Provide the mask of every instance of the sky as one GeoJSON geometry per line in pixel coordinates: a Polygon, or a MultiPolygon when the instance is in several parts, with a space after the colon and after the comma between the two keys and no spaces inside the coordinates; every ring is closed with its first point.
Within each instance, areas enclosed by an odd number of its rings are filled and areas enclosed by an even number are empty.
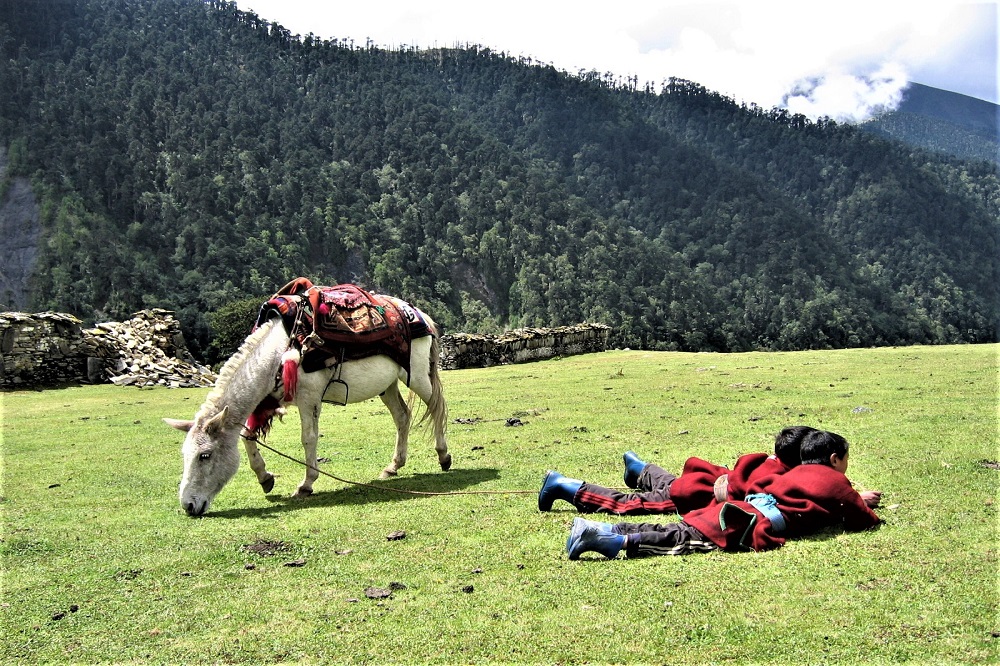
{"type": "Polygon", "coordinates": [[[842,122],[857,122],[897,105],[908,82],[915,82],[998,103],[998,0],[975,3],[946,0],[845,0],[835,3],[812,0],[683,0],[507,0],[501,3],[460,0],[237,0],[237,6],[298,34],[391,48],[406,46],[421,48],[449,47],[473,44],[551,65],[572,74],[592,71],[639,79],[640,87],[650,81],[656,90],[670,76],[690,80],[741,102],[766,108],[781,107],[814,119],[826,116],[842,122]]]}

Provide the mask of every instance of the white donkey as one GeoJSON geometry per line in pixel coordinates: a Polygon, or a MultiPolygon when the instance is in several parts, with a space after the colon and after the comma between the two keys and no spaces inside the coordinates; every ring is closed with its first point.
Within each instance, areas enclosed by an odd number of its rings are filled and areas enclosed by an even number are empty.
{"type": "MultiPolygon", "coordinates": [[[[379,396],[391,413],[397,430],[395,452],[390,463],[382,472],[381,478],[393,477],[406,463],[411,412],[399,389],[399,382],[409,380],[409,387],[425,404],[428,409],[421,420],[431,418],[439,464],[445,472],[452,464],[446,441],[447,410],[439,375],[439,349],[436,327],[426,314],[419,313],[428,323],[431,334],[411,341],[409,372],[388,356],[380,355],[344,362],[334,369],[328,368],[306,373],[299,367],[295,395],[290,402],[282,402],[281,370],[290,339],[280,318],[269,319],[248,336],[237,352],[223,366],[215,385],[193,420],[163,419],[166,423],[187,433],[182,447],[184,469],[179,491],[180,504],[189,516],[200,516],[208,510],[214,498],[234,476],[240,464],[239,441],[249,419],[262,404],[294,404],[300,409],[301,435],[307,466],[304,478],[292,497],[301,498],[310,495],[317,476],[317,445],[322,402],[355,403],[379,396]]],[[[244,443],[250,465],[266,494],[274,487],[274,476],[267,470],[254,439],[245,439],[244,443]]]]}

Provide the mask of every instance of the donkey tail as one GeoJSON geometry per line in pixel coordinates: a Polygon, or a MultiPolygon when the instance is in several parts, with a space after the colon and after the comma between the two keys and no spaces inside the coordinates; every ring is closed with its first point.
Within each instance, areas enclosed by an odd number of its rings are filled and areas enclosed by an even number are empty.
{"type": "Polygon", "coordinates": [[[440,377],[440,349],[437,335],[433,333],[429,353],[428,366],[428,372],[432,390],[430,398],[427,404],[427,408],[421,417],[418,423],[422,423],[430,417],[433,428],[436,437],[444,437],[447,427],[448,410],[440,377]]]}

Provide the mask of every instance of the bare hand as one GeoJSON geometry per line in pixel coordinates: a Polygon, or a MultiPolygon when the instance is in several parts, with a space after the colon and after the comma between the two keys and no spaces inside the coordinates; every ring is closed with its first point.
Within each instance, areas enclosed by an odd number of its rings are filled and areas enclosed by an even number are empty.
{"type": "Polygon", "coordinates": [[[882,491],[865,491],[860,493],[862,499],[869,508],[874,508],[878,507],[881,499],[882,491]]]}

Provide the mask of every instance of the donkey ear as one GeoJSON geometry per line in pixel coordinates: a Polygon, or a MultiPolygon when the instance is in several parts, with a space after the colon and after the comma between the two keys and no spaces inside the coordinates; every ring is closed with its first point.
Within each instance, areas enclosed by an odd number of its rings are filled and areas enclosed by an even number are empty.
{"type": "Polygon", "coordinates": [[[204,428],[207,433],[214,434],[221,430],[224,425],[228,412],[229,407],[227,405],[217,414],[207,421],[204,428]]]}
{"type": "Polygon", "coordinates": [[[194,425],[194,420],[181,420],[169,418],[163,418],[162,420],[167,424],[172,427],[185,432],[189,431],[194,425]]]}

